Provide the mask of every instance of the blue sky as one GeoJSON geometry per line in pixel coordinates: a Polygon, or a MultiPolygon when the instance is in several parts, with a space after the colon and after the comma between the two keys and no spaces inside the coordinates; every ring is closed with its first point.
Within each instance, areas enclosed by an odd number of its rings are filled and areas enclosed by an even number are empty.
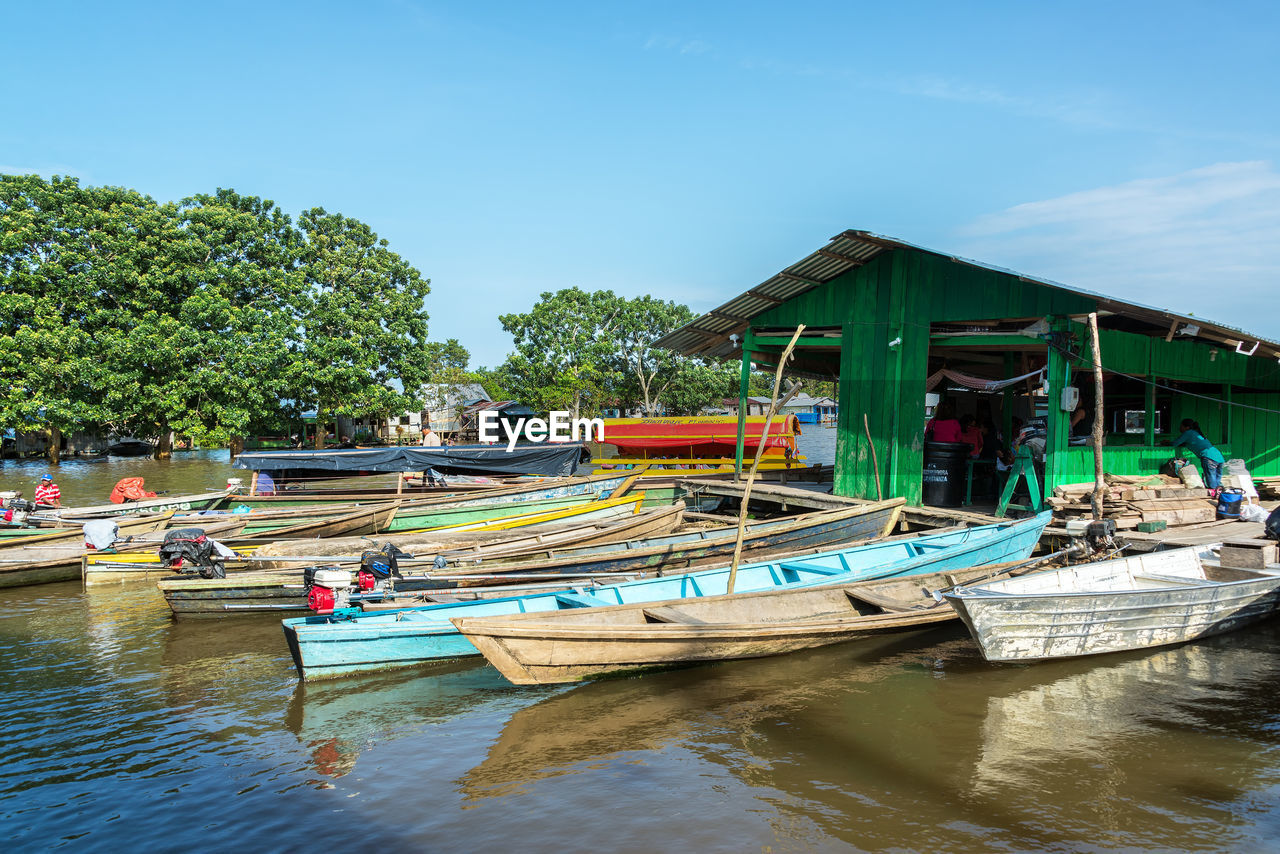
{"type": "Polygon", "coordinates": [[[76,175],[87,183],[131,186],[164,201],[225,186],[272,199],[293,215],[315,204],[366,221],[434,282],[428,304],[433,338],[459,337],[480,365],[500,363],[510,344],[496,315],[528,308],[541,291],[574,285],[675,299],[704,311],[766,278],[847,228],[872,230],[924,246],[1165,308],[1187,311],[1280,339],[1276,294],[1280,279],[1280,5],[1256,3],[611,3],[477,4],[368,0],[354,3],[12,4],[6,9],[0,171],[76,175]]]}

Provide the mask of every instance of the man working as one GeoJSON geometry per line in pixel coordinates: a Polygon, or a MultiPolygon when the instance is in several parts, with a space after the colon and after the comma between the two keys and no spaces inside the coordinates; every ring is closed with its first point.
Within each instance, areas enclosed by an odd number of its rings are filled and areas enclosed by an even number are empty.
{"type": "Polygon", "coordinates": [[[49,506],[55,508],[61,508],[60,491],[59,487],[55,484],[51,475],[47,473],[41,477],[40,483],[35,492],[35,500],[36,504],[49,506]]]}

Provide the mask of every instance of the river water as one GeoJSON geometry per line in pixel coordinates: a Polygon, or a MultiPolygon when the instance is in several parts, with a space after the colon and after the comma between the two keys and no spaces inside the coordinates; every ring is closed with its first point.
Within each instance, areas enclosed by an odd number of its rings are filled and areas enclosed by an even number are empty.
{"type": "MultiPolygon", "coordinates": [[[[8,850],[204,850],[511,851],[967,851],[1278,850],[1280,840],[1280,622],[1204,642],[1155,652],[1025,666],[989,666],[958,626],[771,659],[713,665],[567,687],[517,688],[475,661],[303,686],[296,681],[277,619],[173,622],[156,590],[147,585],[85,590],[70,583],[0,591],[0,817],[0,837],[8,850]]],[[[161,463],[135,460],[77,474],[66,463],[58,473],[65,492],[143,473],[151,485],[193,490],[226,481],[226,452],[161,463]]],[[[0,469],[9,481],[28,464],[0,469]]]]}

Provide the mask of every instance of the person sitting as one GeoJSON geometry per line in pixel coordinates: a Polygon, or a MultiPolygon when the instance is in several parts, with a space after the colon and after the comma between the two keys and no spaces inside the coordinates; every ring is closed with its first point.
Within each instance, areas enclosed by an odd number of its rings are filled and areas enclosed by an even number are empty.
{"type": "Polygon", "coordinates": [[[349,436],[342,435],[339,442],[336,447],[339,449],[352,449],[357,447],[352,441],[349,436]]]}
{"type": "Polygon", "coordinates": [[[960,420],[961,430],[960,441],[967,443],[973,448],[969,456],[975,459],[981,456],[984,441],[982,431],[973,415],[965,415],[960,420]]]}
{"type": "Polygon", "coordinates": [[[46,473],[40,478],[40,483],[35,492],[35,504],[56,508],[61,508],[60,489],[54,481],[51,474],[46,473]]]}
{"type": "Polygon", "coordinates": [[[938,406],[934,417],[926,424],[925,435],[925,442],[961,442],[961,424],[956,418],[953,404],[949,401],[945,401],[938,406]]]}

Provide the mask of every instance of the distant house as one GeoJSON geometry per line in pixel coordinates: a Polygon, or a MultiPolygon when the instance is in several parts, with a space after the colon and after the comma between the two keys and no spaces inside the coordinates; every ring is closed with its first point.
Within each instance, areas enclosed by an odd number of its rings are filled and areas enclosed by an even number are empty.
{"type": "MultiPolygon", "coordinates": [[[[812,397],[803,393],[798,393],[778,409],[780,414],[795,414],[801,423],[816,423],[833,418],[838,407],[835,401],[828,397],[812,397]]],[[[752,396],[747,398],[747,416],[762,416],[767,412],[772,398],[763,396],[752,396]]],[[[707,414],[721,414],[736,417],[738,413],[738,400],[734,398],[722,398],[720,406],[713,409],[705,410],[707,414]]]]}
{"type": "Polygon", "coordinates": [[[485,401],[477,402],[465,407],[461,413],[459,437],[460,442],[478,442],[479,414],[487,410],[496,411],[499,417],[498,430],[501,442],[506,442],[509,436],[507,424],[511,425],[513,432],[521,433],[525,421],[536,416],[536,412],[527,406],[516,401],[485,401]]]}

